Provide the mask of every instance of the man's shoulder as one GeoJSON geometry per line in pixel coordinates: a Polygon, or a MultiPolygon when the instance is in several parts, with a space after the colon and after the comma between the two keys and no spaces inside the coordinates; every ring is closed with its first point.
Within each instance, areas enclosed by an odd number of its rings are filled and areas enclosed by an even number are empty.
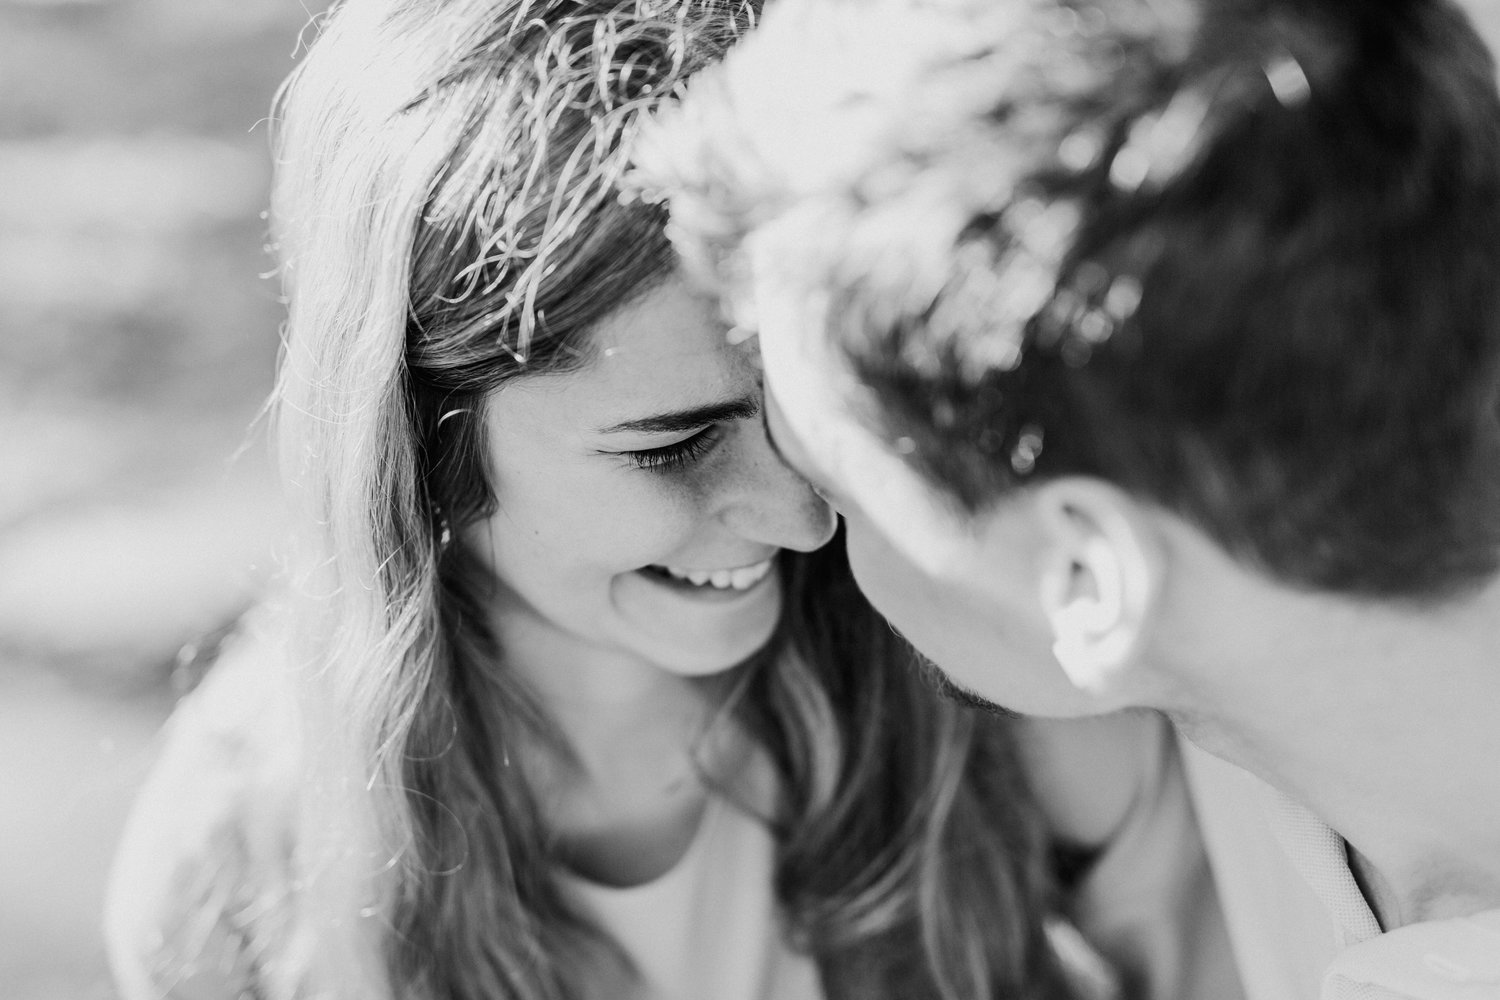
{"type": "Polygon", "coordinates": [[[1424,1000],[1465,1000],[1500,997],[1500,908],[1468,916],[1410,924],[1345,949],[1330,966],[1325,994],[1336,997],[1392,994],[1424,1000]]]}

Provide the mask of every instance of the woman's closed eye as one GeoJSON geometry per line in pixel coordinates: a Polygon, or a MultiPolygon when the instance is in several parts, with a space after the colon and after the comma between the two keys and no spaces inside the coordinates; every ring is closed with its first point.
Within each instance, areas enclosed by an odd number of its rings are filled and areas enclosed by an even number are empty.
{"type": "Polygon", "coordinates": [[[678,410],[637,417],[603,428],[601,432],[606,435],[621,433],[655,435],[659,439],[669,435],[687,434],[659,447],[610,451],[628,457],[637,468],[666,473],[681,472],[706,456],[720,443],[728,428],[742,421],[759,418],[760,405],[758,396],[748,394],[741,397],[682,408],[678,410]]]}
{"type": "Polygon", "coordinates": [[[722,425],[713,424],[684,439],[656,448],[624,452],[638,468],[655,471],[670,472],[683,470],[706,455],[715,447],[722,435],[722,425]]]}

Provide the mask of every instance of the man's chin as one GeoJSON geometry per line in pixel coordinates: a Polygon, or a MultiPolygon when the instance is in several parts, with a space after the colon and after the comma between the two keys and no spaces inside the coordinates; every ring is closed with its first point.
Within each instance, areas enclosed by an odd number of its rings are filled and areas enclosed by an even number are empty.
{"type": "Polygon", "coordinates": [[[943,697],[965,706],[996,717],[1007,718],[1018,717],[1018,713],[986,698],[955,681],[930,659],[914,650],[913,661],[918,672],[925,683],[943,697]]]}

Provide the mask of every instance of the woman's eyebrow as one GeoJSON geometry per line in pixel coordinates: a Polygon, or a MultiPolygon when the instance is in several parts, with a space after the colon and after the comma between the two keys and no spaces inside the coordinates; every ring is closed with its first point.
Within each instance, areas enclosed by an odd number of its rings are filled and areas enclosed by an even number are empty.
{"type": "Polygon", "coordinates": [[[756,396],[746,396],[738,399],[695,407],[628,420],[603,428],[600,433],[634,432],[639,433],[663,433],[687,431],[716,422],[753,418],[759,415],[761,407],[756,396]]]}

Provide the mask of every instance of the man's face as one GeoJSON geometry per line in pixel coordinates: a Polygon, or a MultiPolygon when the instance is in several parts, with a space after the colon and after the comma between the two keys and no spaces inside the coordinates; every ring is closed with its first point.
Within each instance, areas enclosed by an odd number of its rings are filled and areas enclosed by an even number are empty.
{"type": "Polygon", "coordinates": [[[1060,672],[1050,652],[1051,634],[1041,613],[1026,538],[1029,530],[1023,505],[1000,508],[982,519],[988,547],[981,556],[975,520],[963,516],[859,419],[849,404],[862,390],[823,336],[815,302],[757,298],[757,314],[765,376],[767,429],[775,447],[845,518],[852,569],[862,589],[882,614],[962,692],[1015,711],[1046,715],[1078,715],[1093,710],[1060,672]],[[994,539],[1014,537],[1015,560],[994,559],[994,539]]]}

